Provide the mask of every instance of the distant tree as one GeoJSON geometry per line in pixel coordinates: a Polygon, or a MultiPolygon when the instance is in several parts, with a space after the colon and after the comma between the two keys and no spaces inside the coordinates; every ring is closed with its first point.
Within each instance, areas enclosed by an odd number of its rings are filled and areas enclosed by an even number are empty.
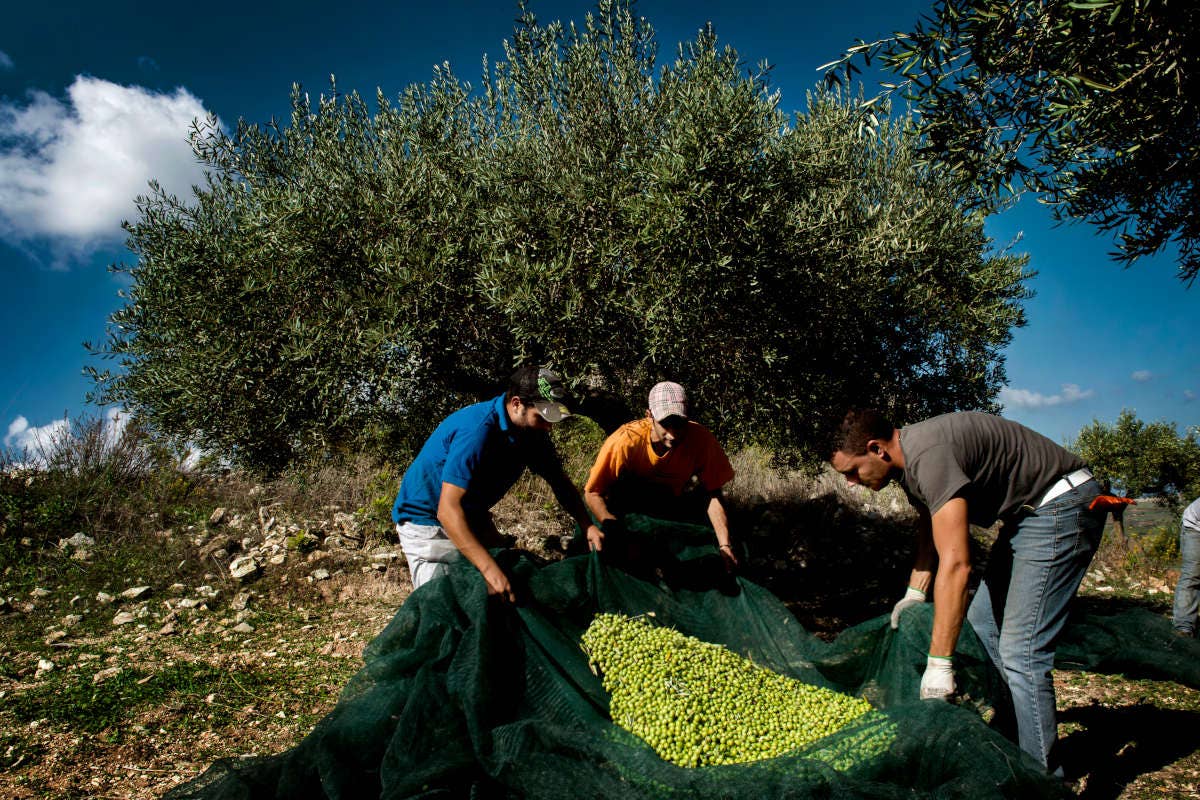
{"type": "Polygon", "coordinates": [[[1174,423],[1163,422],[1145,423],[1130,410],[1123,410],[1113,425],[1095,420],[1080,431],[1072,449],[1088,462],[1097,478],[1109,481],[1114,491],[1132,498],[1148,495],[1164,497],[1175,502],[1200,496],[1200,429],[1193,428],[1180,435],[1174,423]]]}
{"type": "Polygon", "coordinates": [[[1058,219],[1083,219],[1116,236],[1116,258],[1127,264],[1177,243],[1179,277],[1190,286],[1200,269],[1200,227],[1196,181],[1200,171],[1200,63],[1200,2],[1182,0],[935,0],[931,12],[907,32],[850,48],[842,59],[827,66],[830,79],[842,79],[874,59],[903,80],[883,86],[913,102],[925,140],[922,157],[951,165],[977,193],[976,200],[989,203],[1024,187],[1038,191],[1058,219]]]}
{"type": "Polygon", "coordinates": [[[604,0],[583,26],[544,25],[527,13],[475,92],[441,66],[429,84],[410,87],[394,105],[380,96],[374,115],[356,94],[310,99],[296,88],[290,125],[241,125],[228,137],[210,123],[197,127],[192,142],[210,175],[191,203],[155,191],[139,201],[140,217],[128,226],[135,263],[116,268],[132,278],[127,297],[98,353],[117,360],[116,369],[95,372],[98,399],[127,404],[160,429],[253,466],[275,468],[299,456],[361,444],[365,432],[391,448],[419,441],[446,410],[497,390],[517,362],[551,363],[575,381],[586,411],[600,415],[598,397],[615,400],[608,425],[641,412],[649,385],[664,376],[686,383],[701,414],[732,444],[754,441],[794,450],[832,408],[890,398],[898,419],[989,404],[1004,379],[1001,351],[1022,319],[1024,257],[991,251],[980,214],[964,212],[946,170],[916,166],[913,133],[904,119],[880,123],[837,92],[814,91],[802,116],[780,113],[763,68],[749,73],[708,28],[659,69],[652,28],[625,5],[604,0]]]}

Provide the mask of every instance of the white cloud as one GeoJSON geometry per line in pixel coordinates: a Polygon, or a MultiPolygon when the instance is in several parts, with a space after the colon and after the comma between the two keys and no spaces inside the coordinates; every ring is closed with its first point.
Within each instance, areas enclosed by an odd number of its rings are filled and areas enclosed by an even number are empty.
{"type": "Polygon", "coordinates": [[[15,66],[10,56],[0,49],[0,69],[11,69],[15,66]]]}
{"type": "Polygon", "coordinates": [[[1192,390],[1184,390],[1183,394],[1185,402],[1191,402],[1197,399],[1197,393],[1192,390]]]}
{"type": "Polygon", "coordinates": [[[52,452],[69,432],[70,425],[68,419],[60,419],[40,427],[32,427],[24,416],[18,416],[9,426],[3,441],[5,447],[11,449],[19,458],[27,457],[36,462],[41,460],[42,455],[52,452]]]}
{"type": "Polygon", "coordinates": [[[1148,370],[1137,370],[1130,375],[1131,379],[1137,382],[1147,382],[1153,378],[1153,373],[1148,370]]]}
{"type": "MultiPolygon", "coordinates": [[[[59,419],[40,427],[31,426],[27,418],[21,414],[9,424],[3,443],[15,459],[27,466],[40,466],[45,464],[53,454],[77,441],[70,420],[65,418],[59,419]]],[[[111,407],[104,412],[100,430],[104,448],[109,451],[119,443],[128,423],[129,415],[122,409],[111,407]]]]}
{"type": "Polygon", "coordinates": [[[1045,395],[1025,389],[1002,388],[999,393],[999,399],[1006,406],[1021,408],[1039,408],[1073,404],[1094,396],[1094,391],[1090,389],[1082,390],[1075,384],[1064,384],[1060,393],[1055,395],[1045,395]]]}
{"type": "Polygon", "coordinates": [[[167,191],[187,198],[192,185],[201,182],[203,173],[186,139],[193,120],[207,115],[200,101],[181,87],[172,94],[156,93],[138,86],[126,86],[79,75],[68,89],[65,102],[40,91],[30,92],[24,104],[0,100],[0,236],[14,243],[44,239],[80,253],[124,236],[119,223],[136,215],[134,197],[148,192],[147,181],[157,179],[167,191]]]}

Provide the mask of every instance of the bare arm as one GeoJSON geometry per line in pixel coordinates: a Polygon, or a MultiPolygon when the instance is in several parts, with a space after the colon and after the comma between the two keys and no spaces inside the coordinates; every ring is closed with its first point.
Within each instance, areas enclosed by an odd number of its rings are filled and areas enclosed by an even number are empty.
{"type": "Polygon", "coordinates": [[[718,550],[727,569],[731,569],[737,566],[738,562],[731,545],[727,514],[722,501],[720,490],[712,493],[708,502],[706,510],[708,518],[714,529],[718,545],[718,550]]]}
{"type": "MultiPolygon", "coordinates": [[[[588,510],[576,487],[561,469],[555,473],[548,475],[546,479],[560,505],[576,522],[585,533],[592,549],[600,550],[602,548],[603,534],[589,515],[588,510]]],[[[603,522],[603,518],[597,515],[597,519],[603,522]]],[[[607,517],[612,518],[613,514],[609,513],[607,517]]]]}
{"type": "Polygon", "coordinates": [[[916,555],[909,581],[909,586],[929,595],[933,578],[933,574],[937,561],[937,553],[933,544],[931,515],[926,507],[916,506],[918,517],[918,527],[916,541],[916,555]]]}
{"type": "Polygon", "coordinates": [[[938,567],[934,587],[934,618],[929,655],[949,658],[953,653],[966,612],[968,581],[971,568],[968,545],[968,512],[966,499],[959,497],[951,499],[931,517],[932,541],[937,553],[938,567]]]}
{"type": "Polygon", "coordinates": [[[438,520],[453,544],[479,571],[483,575],[489,595],[498,595],[511,602],[515,601],[514,593],[507,577],[470,527],[462,505],[465,489],[443,481],[438,509],[438,520]]]}
{"type": "Polygon", "coordinates": [[[604,496],[596,492],[588,491],[584,493],[584,498],[587,506],[596,520],[602,524],[608,520],[617,518],[609,509],[604,496]]]}

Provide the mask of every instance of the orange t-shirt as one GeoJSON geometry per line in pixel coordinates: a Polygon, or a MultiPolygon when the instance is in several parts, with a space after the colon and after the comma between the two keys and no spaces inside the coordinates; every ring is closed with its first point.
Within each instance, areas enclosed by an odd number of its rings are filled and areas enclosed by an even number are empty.
{"type": "Polygon", "coordinates": [[[675,446],[663,456],[656,455],[651,445],[651,421],[647,418],[642,418],[622,426],[609,436],[602,446],[585,487],[586,491],[606,495],[617,481],[634,478],[664,487],[674,496],[679,496],[693,476],[698,477],[700,486],[707,491],[717,491],[734,477],[734,471],[724,451],[711,432],[698,423],[689,420],[685,435],[677,439],[675,446]]]}

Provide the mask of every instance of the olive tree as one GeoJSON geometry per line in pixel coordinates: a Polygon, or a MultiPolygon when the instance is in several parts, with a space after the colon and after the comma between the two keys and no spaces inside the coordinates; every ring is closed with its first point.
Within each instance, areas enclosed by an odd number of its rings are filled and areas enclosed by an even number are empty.
{"type": "Polygon", "coordinates": [[[660,66],[653,29],[623,4],[603,0],[582,25],[541,24],[527,12],[475,89],[444,67],[394,100],[379,96],[373,109],[356,94],[323,96],[316,102],[295,88],[288,125],[247,125],[227,135],[210,123],[197,126],[192,142],[209,178],[186,202],[156,190],[139,201],[140,217],[128,225],[134,263],[117,267],[131,277],[127,303],[113,318],[108,341],[96,351],[117,361],[114,369],[94,372],[100,398],[136,407],[154,427],[259,467],[277,467],[301,455],[374,442],[390,448],[418,442],[448,409],[500,390],[515,364],[550,363],[572,380],[584,410],[609,427],[641,412],[650,383],[668,377],[688,386],[698,414],[732,444],[754,441],[789,450],[801,448],[818,422],[849,402],[885,404],[898,419],[956,408],[987,408],[1004,377],[1001,350],[1022,318],[1024,258],[991,250],[980,213],[969,211],[946,171],[916,161],[916,138],[907,119],[881,123],[842,94],[815,88],[801,113],[784,113],[764,67],[750,70],[707,27],[660,66]]]}
{"type": "Polygon", "coordinates": [[[1060,220],[1084,220],[1115,236],[1115,257],[1125,264],[1176,245],[1179,276],[1189,286],[1200,272],[1200,228],[1196,213],[1196,178],[1200,164],[1200,107],[1196,85],[1200,4],[1186,0],[935,0],[929,12],[907,30],[873,42],[860,41],[829,66],[829,79],[841,80],[873,61],[896,76],[895,83],[883,83],[885,95],[899,94],[911,102],[920,119],[924,157],[951,167],[980,204],[1004,203],[1009,195],[1033,189],[1060,220]]]}
{"type": "Polygon", "coordinates": [[[1173,422],[1144,422],[1126,408],[1112,424],[1095,420],[1079,432],[1072,449],[1088,462],[1097,477],[1109,483],[1115,491],[1132,498],[1148,495],[1163,497],[1175,503],[1191,500],[1200,495],[1200,429],[1192,428],[1180,434],[1173,422]]]}

